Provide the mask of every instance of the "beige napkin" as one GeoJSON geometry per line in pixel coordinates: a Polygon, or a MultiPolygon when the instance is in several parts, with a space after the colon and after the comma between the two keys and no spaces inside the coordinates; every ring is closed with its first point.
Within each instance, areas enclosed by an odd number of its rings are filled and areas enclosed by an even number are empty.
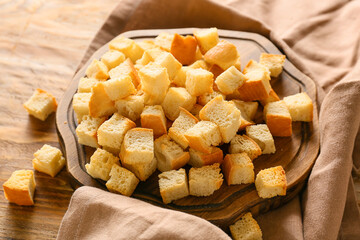
{"type": "MultiPolygon", "coordinates": [[[[320,123],[321,151],[312,171],[306,188],[301,195],[282,207],[257,217],[265,239],[360,239],[360,215],[354,192],[353,180],[351,176],[352,167],[359,172],[360,164],[360,136],[359,132],[360,120],[360,40],[360,1],[348,1],[332,0],[326,1],[268,0],[225,0],[221,1],[199,0],[195,1],[187,0],[122,0],[98,32],[86,53],[82,63],[86,61],[96,49],[122,32],[137,29],[191,27],[215,27],[226,29],[256,32],[268,37],[284,51],[290,61],[315,81],[318,86],[318,104],[320,108],[320,123]]],[[[76,191],[60,228],[58,239],[98,239],[100,235],[102,239],[189,239],[193,238],[208,239],[221,239],[227,237],[218,228],[196,217],[169,210],[163,210],[134,199],[124,197],[91,188],[81,188],[76,191]]]]}

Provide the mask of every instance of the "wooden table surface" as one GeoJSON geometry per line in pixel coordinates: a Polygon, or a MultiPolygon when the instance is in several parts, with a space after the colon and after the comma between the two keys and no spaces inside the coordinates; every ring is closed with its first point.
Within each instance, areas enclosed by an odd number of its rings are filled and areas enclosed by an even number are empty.
{"type": "MultiPolygon", "coordinates": [[[[0,12],[1,16],[0,33],[0,67],[1,71],[0,80],[0,204],[0,238],[15,239],[55,239],[62,218],[67,209],[73,191],[67,180],[67,174],[64,170],[54,178],[38,172],[35,175],[37,185],[35,195],[35,207],[23,207],[8,203],[4,196],[2,185],[10,176],[13,171],[21,169],[32,169],[32,163],[33,153],[45,143],[59,147],[54,120],[54,113],[44,122],[28,116],[22,105],[31,95],[36,88],[41,88],[50,92],[59,100],[67,87],[72,76],[90,41],[107,16],[118,1],[112,0],[81,0],[77,1],[63,0],[46,1],[42,0],[0,0],[0,12]]],[[[360,179],[356,178],[356,188],[358,199],[360,199],[360,179]]]]}

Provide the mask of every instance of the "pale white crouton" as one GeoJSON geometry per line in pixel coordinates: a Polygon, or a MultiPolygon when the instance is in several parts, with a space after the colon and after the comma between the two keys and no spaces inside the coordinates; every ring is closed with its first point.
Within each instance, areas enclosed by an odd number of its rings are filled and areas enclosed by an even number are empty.
{"type": "Polygon", "coordinates": [[[126,75],[124,77],[111,79],[103,83],[104,87],[106,93],[112,101],[115,101],[119,99],[124,98],[131,95],[136,93],[136,90],[134,85],[130,76],[126,75]]]}
{"type": "Polygon", "coordinates": [[[194,36],[196,39],[200,50],[202,54],[204,54],[209,50],[218,44],[219,40],[219,38],[217,28],[210,28],[206,29],[202,29],[196,30],[194,32],[194,36]]]}
{"type": "Polygon", "coordinates": [[[119,193],[126,196],[131,196],[134,191],[138,185],[139,181],[134,174],[130,171],[116,164],[114,164],[110,172],[110,179],[106,182],[106,186],[107,188],[110,192],[119,193]]]}
{"type": "Polygon", "coordinates": [[[276,150],[273,137],[270,132],[269,127],[265,124],[256,124],[258,125],[254,125],[246,127],[246,135],[253,139],[259,146],[262,150],[262,154],[268,154],[275,153],[276,150]]]}
{"type": "Polygon", "coordinates": [[[152,106],[146,106],[141,114],[141,127],[146,128],[153,129],[154,137],[157,138],[167,133],[167,122],[163,109],[160,105],[156,105],[152,106]]]}
{"type": "Polygon", "coordinates": [[[36,89],[32,96],[23,104],[24,108],[26,109],[29,114],[40,120],[45,121],[46,119],[51,113],[56,111],[57,107],[57,103],[55,97],[51,94],[41,89],[36,89]]]}
{"type": "Polygon", "coordinates": [[[281,196],[285,196],[286,194],[287,184],[286,175],[284,170],[282,166],[278,166],[276,167],[270,168],[262,170],[257,174],[255,182],[255,185],[258,193],[261,198],[271,198],[279,195],[281,196]]]}
{"type": "Polygon", "coordinates": [[[115,149],[120,149],[125,135],[127,131],[137,126],[136,125],[136,124],[128,118],[124,117],[118,113],[114,113],[111,118],[105,121],[99,128],[97,133],[98,143],[102,146],[115,149]]]}
{"type": "Polygon", "coordinates": [[[125,61],[126,57],[125,56],[122,52],[114,50],[110,50],[104,54],[103,55],[101,58],[101,62],[102,62],[107,66],[108,70],[110,70],[125,61]]]}
{"type": "Polygon", "coordinates": [[[109,43],[109,49],[112,50],[116,50],[122,52],[126,57],[130,58],[133,63],[138,59],[140,59],[142,56],[144,51],[134,40],[123,37],[117,37],[109,43]]]}
{"type": "Polygon", "coordinates": [[[195,96],[199,96],[208,93],[212,93],[213,91],[213,74],[210,72],[206,70],[202,69],[198,68],[200,69],[189,69],[186,73],[186,81],[185,83],[186,89],[191,95],[195,96]]]}
{"type": "Polygon", "coordinates": [[[254,166],[251,159],[249,157],[244,151],[243,153],[231,154],[227,154],[224,159],[224,161],[222,165],[222,169],[226,180],[228,185],[239,184],[244,184],[253,183],[254,181],[254,166]]]}
{"type": "Polygon", "coordinates": [[[118,112],[122,115],[132,120],[133,121],[135,121],[140,118],[140,116],[144,108],[144,95],[132,95],[125,98],[117,100],[115,103],[115,106],[118,112]]]}
{"type": "Polygon", "coordinates": [[[286,56],[284,55],[276,54],[272,54],[262,53],[260,57],[260,63],[269,69],[271,77],[278,77],[282,71],[284,63],[286,56]]]}
{"type": "Polygon", "coordinates": [[[185,169],[180,169],[178,170],[173,170],[165,172],[159,174],[159,184],[160,192],[162,199],[165,204],[167,204],[175,200],[183,198],[189,195],[188,183],[186,174],[185,169]]]}
{"type": "Polygon", "coordinates": [[[246,240],[244,239],[253,240],[262,240],[262,232],[258,224],[254,218],[253,220],[252,214],[249,212],[244,215],[234,224],[229,227],[230,229],[231,234],[234,240],[246,240]]]}
{"type": "Polygon", "coordinates": [[[235,90],[242,86],[243,83],[247,80],[245,76],[237,69],[233,66],[231,66],[217,77],[215,81],[216,84],[219,90],[225,95],[233,93],[235,90]]]}
{"type": "Polygon", "coordinates": [[[188,146],[188,141],[184,134],[187,130],[194,126],[198,121],[198,119],[196,118],[190,113],[185,109],[180,107],[180,111],[179,115],[172,125],[169,129],[169,136],[185,150],[188,146]]]}
{"type": "Polygon", "coordinates": [[[86,70],[86,74],[88,78],[94,78],[100,80],[106,80],[109,78],[108,69],[106,65],[102,62],[96,59],[95,58],[87,68],[86,70]]]}
{"type": "Polygon", "coordinates": [[[114,164],[119,164],[119,158],[114,156],[113,154],[102,149],[98,148],[93,154],[90,158],[90,163],[87,163],[85,166],[87,173],[94,178],[103,179],[101,180],[108,181],[110,178],[110,173],[111,169],[114,164]]]}
{"type": "Polygon", "coordinates": [[[98,148],[99,146],[98,142],[97,141],[97,131],[101,124],[105,121],[105,117],[99,118],[95,118],[88,115],[84,115],[81,122],[78,126],[77,125],[76,132],[78,138],[78,142],[83,145],[89,146],[94,148],[98,148]]]}
{"type": "Polygon", "coordinates": [[[313,105],[312,101],[308,95],[307,96],[306,92],[302,92],[297,94],[285,97],[284,98],[283,100],[289,110],[292,120],[293,121],[303,121],[308,122],[312,121],[313,117],[313,105]]]}
{"type": "Polygon", "coordinates": [[[216,164],[200,167],[202,168],[191,168],[189,172],[189,187],[190,195],[197,196],[209,196],[213,194],[214,192],[220,188],[223,182],[223,176],[220,172],[220,170],[219,163],[214,163],[216,164]]]}
{"type": "Polygon", "coordinates": [[[222,96],[218,96],[213,99],[205,105],[202,109],[199,114],[201,120],[209,121],[213,122],[218,125],[222,138],[223,142],[227,143],[231,141],[231,140],[236,134],[239,128],[240,124],[240,118],[241,114],[239,110],[238,110],[233,102],[225,101],[222,96]]]}
{"type": "Polygon", "coordinates": [[[170,87],[168,91],[162,104],[162,106],[165,112],[167,118],[173,121],[178,117],[180,112],[180,108],[178,107],[181,107],[189,111],[190,110],[192,109],[196,102],[196,97],[193,96],[189,94],[185,88],[177,87],[170,87]]]}
{"type": "Polygon", "coordinates": [[[34,157],[36,157],[32,160],[33,168],[38,171],[45,173],[51,176],[51,177],[55,177],[58,173],[65,165],[65,159],[62,154],[60,150],[58,148],[45,144],[43,147],[34,153],[34,157]]]}
{"type": "Polygon", "coordinates": [[[164,135],[156,139],[154,143],[155,155],[158,161],[157,164],[157,168],[162,172],[178,169],[186,164],[189,160],[190,156],[189,157],[189,152],[184,152],[184,150],[175,142],[167,135],[165,133],[164,135]]]}
{"type": "Polygon", "coordinates": [[[213,151],[211,146],[218,146],[221,142],[221,136],[219,128],[215,123],[208,121],[200,121],[190,128],[184,133],[184,135],[188,141],[190,147],[198,151],[209,154],[213,151]]]}
{"type": "Polygon", "coordinates": [[[168,76],[166,68],[154,63],[150,63],[144,67],[139,71],[139,75],[141,80],[141,88],[145,94],[145,104],[154,105],[161,104],[165,97],[167,91],[170,84],[169,76],[168,76]]]}

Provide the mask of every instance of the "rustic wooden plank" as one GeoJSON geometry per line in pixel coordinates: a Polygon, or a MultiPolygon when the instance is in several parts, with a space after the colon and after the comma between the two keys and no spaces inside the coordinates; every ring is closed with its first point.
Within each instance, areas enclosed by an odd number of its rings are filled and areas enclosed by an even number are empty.
{"type": "Polygon", "coordinates": [[[0,67],[1,71],[0,88],[0,187],[0,238],[25,239],[55,239],[62,218],[67,209],[73,190],[67,180],[68,176],[65,170],[54,178],[41,173],[36,172],[35,176],[37,184],[34,207],[23,207],[8,203],[4,197],[2,185],[15,169],[32,169],[32,154],[44,144],[49,144],[59,147],[55,126],[55,114],[51,115],[44,123],[29,116],[22,105],[31,95],[35,89],[39,87],[49,91],[59,100],[67,87],[76,68],[92,38],[106,17],[118,1],[112,0],[51,1],[35,0],[26,1],[20,0],[1,0],[0,5],[1,22],[0,27],[0,67]]]}

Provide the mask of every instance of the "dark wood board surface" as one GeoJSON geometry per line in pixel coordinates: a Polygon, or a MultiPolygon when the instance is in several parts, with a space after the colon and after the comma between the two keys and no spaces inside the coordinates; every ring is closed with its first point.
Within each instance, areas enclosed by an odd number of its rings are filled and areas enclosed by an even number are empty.
{"type": "MultiPolygon", "coordinates": [[[[319,151],[318,112],[314,103],[314,121],[309,123],[293,122],[293,137],[281,138],[275,136],[276,154],[263,155],[254,160],[255,174],[262,169],[279,165],[284,166],[288,183],[288,191],[286,196],[269,199],[262,199],[258,197],[254,184],[228,186],[224,183],[221,188],[209,197],[194,197],[190,196],[173,202],[167,205],[163,204],[159,193],[157,171],[145,182],[141,182],[132,196],[156,205],[185,212],[196,215],[208,220],[224,229],[231,224],[245,212],[250,211],[255,215],[261,212],[265,212],[281,205],[293,198],[303,187],[319,151]]],[[[78,80],[85,75],[85,68],[93,58],[100,58],[107,50],[109,46],[105,45],[96,52],[89,61],[75,76],[60,102],[56,117],[56,121],[60,142],[66,157],[68,170],[73,177],[73,184],[75,188],[82,185],[93,186],[104,189],[104,183],[98,180],[93,179],[86,173],[84,165],[88,162],[93,149],[79,145],[75,133],[76,124],[74,113],[72,109],[72,97],[77,90],[78,80]]],[[[251,59],[258,60],[261,52],[280,54],[279,50],[267,39],[257,34],[234,31],[219,30],[219,38],[229,40],[238,47],[243,67],[251,59]]],[[[280,98],[297,93],[306,91],[315,104],[316,100],[316,90],[314,82],[303,74],[286,59],[283,72],[279,78],[271,80],[272,86],[280,98]]],[[[139,30],[125,33],[122,35],[138,41],[146,39],[152,39],[165,30],[139,30]]],[[[166,32],[176,32],[183,35],[192,34],[193,29],[171,29],[166,32]]]]}

